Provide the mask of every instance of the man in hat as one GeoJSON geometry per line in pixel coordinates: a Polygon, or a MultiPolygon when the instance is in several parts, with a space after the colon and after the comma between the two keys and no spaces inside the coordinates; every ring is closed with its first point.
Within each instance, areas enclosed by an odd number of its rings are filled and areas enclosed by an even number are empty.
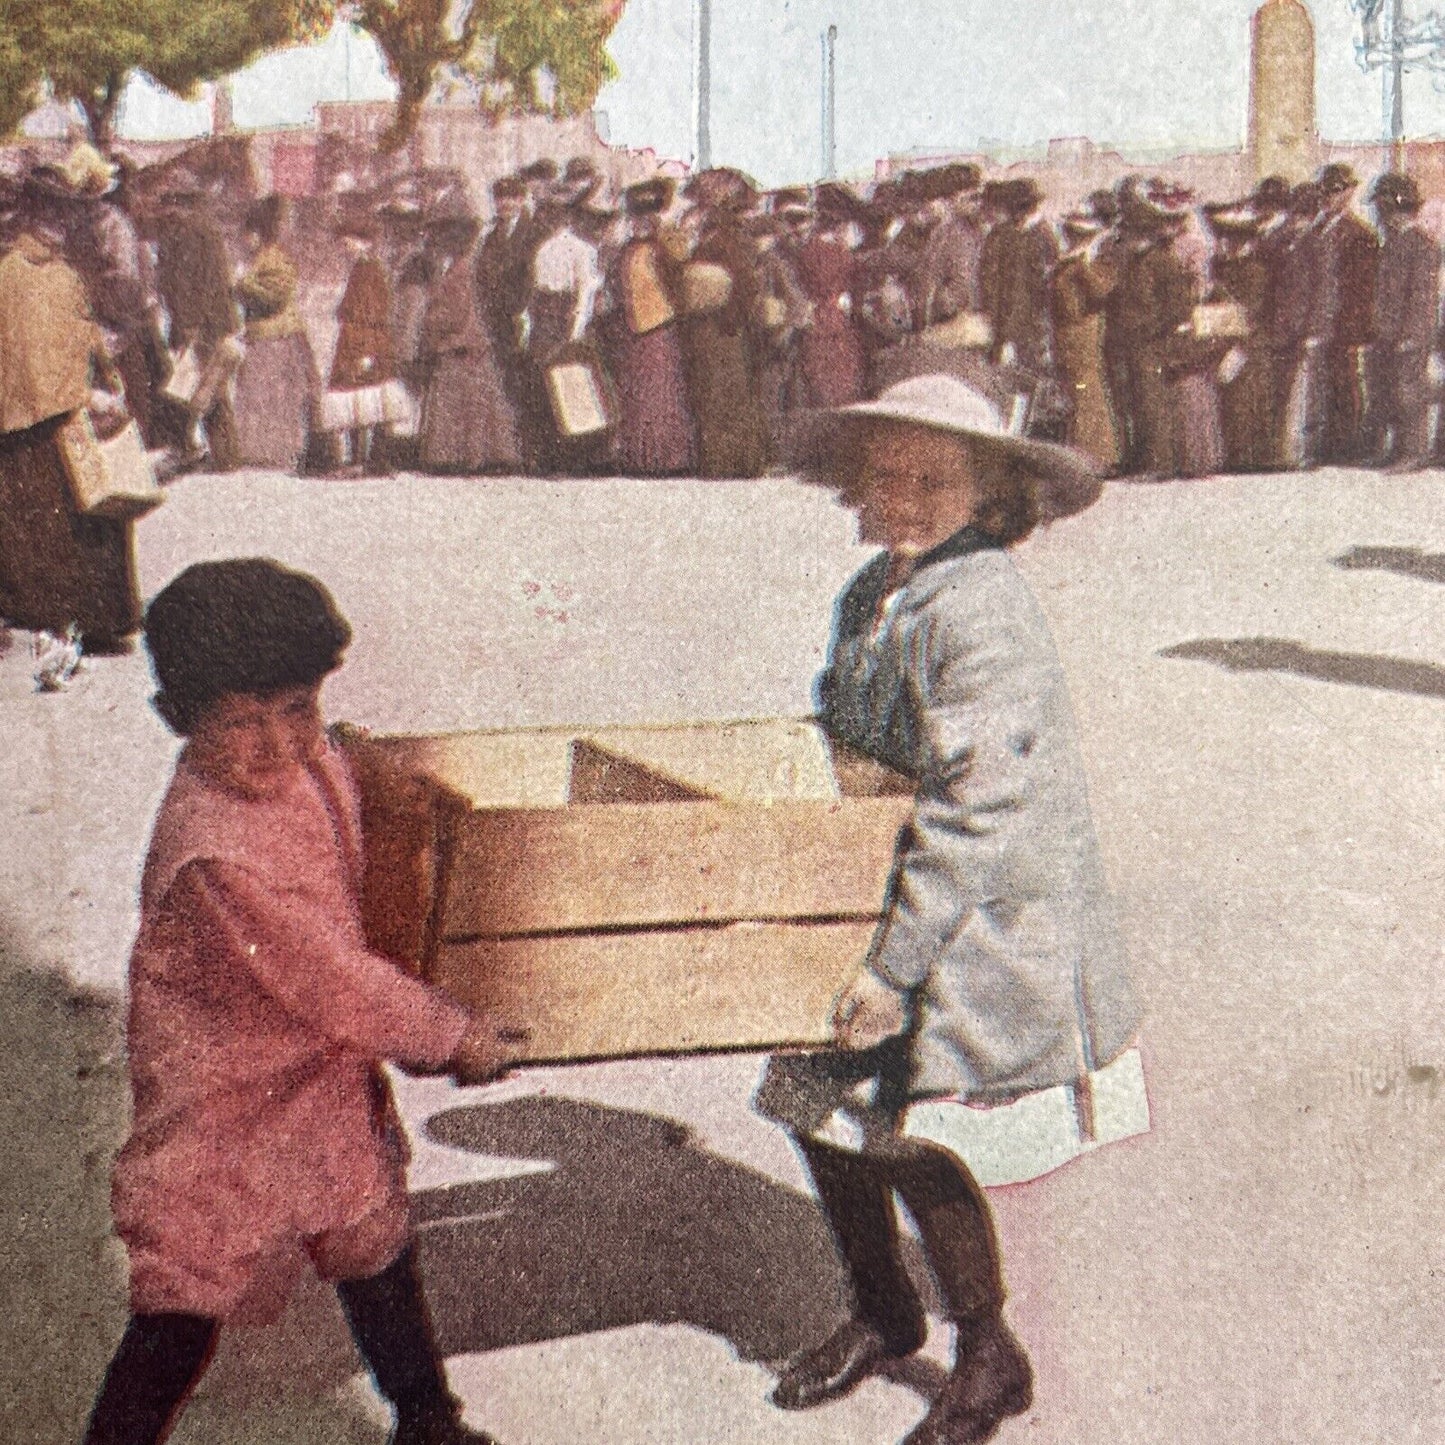
{"type": "Polygon", "coordinates": [[[1050,279],[1051,318],[1061,383],[1071,406],[1066,442],[1094,460],[1103,475],[1116,471],[1121,459],[1120,440],[1105,376],[1104,357],[1104,304],[1118,277],[1111,266],[1099,262],[1094,246],[1104,232],[1098,220],[1087,213],[1076,212],[1065,217],[1062,226],[1066,247],[1050,279]]]}
{"type": "Polygon", "coordinates": [[[1436,335],[1440,296],[1440,248],[1417,220],[1424,202],[1417,182],[1407,175],[1388,171],[1376,180],[1369,196],[1380,229],[1381,245],[1372,320],[1373,341],[1370,345],[1365,432],[1368,460],[1402,472],[1425,467],[1429,453],[1430,393],[1428,363],[1436,335]]]}
{"type": "Polygon", "coordinates": [[[1041,378],[1052,372],[1048,277],[1058,257],[1058,245],[1052,230],[1039,214],[1043,196],[1033,179],[1021,178],[1001,183],[991,191],[994,224],[984,242],[980,260],[980,288],[982,309],[992,328],[992,354],[995,362],[1015,363],[1041,378]]]}
{"type": "Polygon", "coordinates": [[[169,346],[177,358],[192,348],[202,382],[190,405],[183,409],[171,467],[173,471],[197,467],[208,459],[215,471],[231,470],[240,464],[240,449],[225,373],[229,353],[225,345],[241,331],[241,321],[232,293],[232,265],[221,233],[203,206],[207,194],[193,173],[178,168],[167,184],[157,225],[156,287],[169,319],[169,346]]]}
{"type": "Polygon", "coordinates": [[[522,348],[524,317],[531,296],[533,259],[537,244],[533,221],[528,211],[528,185],[521,175],[501,176],[492,186],[494,221],[476,250],[473,277],[482,316],[490,331],[495,353],[520,431],[523,465],[529,470],[535,469],[536,452],[535,425],[527,408],[528,366],[522,348]]]}
{"type": "Polygon", "coordinates": [[[935,222],[924,246],[914,284],[916,330],[949,321],[963,312],[982,312],[981,269],[984,235],[980,197],[982,174],[979,167],[968,162],[940,167],[934,174],[930,207],[935,222]]]}
{"type": "Polygon", "coordinates": [[[1324,266],[1320,281],[1327,323],[1319,353],[1321,416],[1319,460],[1327,464],[1348,465],[1364,461],[1363,429],[1366,349],[1372,340],[1373,313],[1380,240],[1375,230],[1350,209],[1359,181],[1350,166],[1336,163],[1324,166],[1316,180],[1323,200],[1320,216],[1324,266]]]}
{"type": "Polygon", "coordinates": [[[1172,474],[1175,454],[1175,418],[1165,374],[1165,348],[1173,328],[1171,299],[1177,289],[1177,264],[1172,255],[1166,213],[1145,197],[1142,184],[1120,184],[1120,217],[1116,244],[1110,249],[1109,262],[1118,277],[1105,302],[1105,359],[1112,400],[1120,428],[1123,474],[1159,478],[1172,474]]]}
{"type": "Polygon", "coordinates": [[[1319,463],[1323,432],[1323,382],[1321,358],[1330,323],[1324,275],[1326,264],[1322,216],[1323,195],[1316,182],[1305,182],[1291,188],[1288,215],[1276,235],[1265,231],[1266,255],[1274,269],[1265,315],[1264,333],[1274,361],[1274,404],[1280,420],[1280,463],[1287,467],[1308,467],[1319,463]]]}

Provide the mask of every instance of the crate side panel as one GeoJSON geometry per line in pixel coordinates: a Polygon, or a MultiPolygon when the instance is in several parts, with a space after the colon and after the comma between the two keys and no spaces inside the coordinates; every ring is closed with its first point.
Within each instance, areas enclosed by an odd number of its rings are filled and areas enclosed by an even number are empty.
{"type": "Polygon", "coordinates": [[[443,916],[443,935],[449,939],[627,926],[799,918],[866,917],[880,911],[898,829],[912,807],[906,799],[881,799],[749,807],[716,803],[582,806],[556,810],[476,811],[458,823],[443,916]]]}
{"type": "Polygon", "coordinates": [[[434,965],[432,980],[469,1006],[494,1012],[532,1029],[525,1060],[539,1062],[829,1043],[835,995],[856,973],[873,931],[870,923],[738,925],[725,928],[504,940],[441,947],[434,965]]]}

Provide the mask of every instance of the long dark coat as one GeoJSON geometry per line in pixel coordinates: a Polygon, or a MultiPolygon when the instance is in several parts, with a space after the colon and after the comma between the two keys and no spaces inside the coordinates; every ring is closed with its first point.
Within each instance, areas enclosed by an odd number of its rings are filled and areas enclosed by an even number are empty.
{"type": "Polygon", "coordinates": [[[766,471],[768,438],[758,379],[758,288],[755,250],[739,228],[725,220],[706,233],[694,254],[694,261],[722,267],[733,278],[729,301],[719,310],[685,318],[683,332],[691,408],[697,424],[699,474],[705,477],[756,477],[766,471]]]}
{"type": "Polygon", "coordinates": [[[461,258],[433,283],[421,330],[419,354],[421,373],[426,377],[420,438],[421,463],[426,468],[453,471],[515,470],[521,463],[521,446],[514,415],[496,359],[491,331],[479,315],[470,259],[461,258]]]}

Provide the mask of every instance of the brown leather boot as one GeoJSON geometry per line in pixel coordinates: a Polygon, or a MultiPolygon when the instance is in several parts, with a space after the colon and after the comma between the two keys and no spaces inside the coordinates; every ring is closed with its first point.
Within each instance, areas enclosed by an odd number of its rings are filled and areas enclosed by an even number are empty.
{"type": "Polygon", "coordinates": [[[927,1330],[923,1309],[902,1262],[892,1189],[872,1162],[851,1153],[811,1141],[797,1141],[813,1178],[816,1191],[852,1284],[856,1314],[820,1344],[796,1356],[784,1370],[770,1399],[781,1409],[807,1410],[847,1394],[888,1360],[909,1356],[923,1345],[927,1330]]]}
{"type": "Polygon", "coordinates": [[[992,1437],[1004,1419],[1027,1410],[1032,1402],[1032,1371],[1026,1354],[1001,1317],[1005,1294],[993,1219],[984,1192],[958,1158],[935,1146],[919,1144],[898,1161],[894,1182],[917,1226],[924,1251],[957,1334],[954,1369],[929,1414],[905,1440],[903,1445],[975,1445],[992,1437]]]}
{"type": "Polygon", "coordinates": [[[926,1417],[904,1440],[901,1445],[978,1445],[992,1438],[1005,1419],[1025,1412],[1032,1403],[1032,1371],[1026,1353],[999,1315],[990,1320],[959,1328],[955,1367],[926,1417]]]}

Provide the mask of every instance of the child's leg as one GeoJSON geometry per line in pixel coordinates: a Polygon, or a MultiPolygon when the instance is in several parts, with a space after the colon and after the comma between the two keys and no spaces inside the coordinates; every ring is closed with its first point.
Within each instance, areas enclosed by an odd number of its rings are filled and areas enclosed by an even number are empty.
{"type": "Polygon", "coordinates": [[[423,1289],[414,1245],[409,1244],[398,1258],[382,1272],[368,1278],[337,1281],[336,1290],[357,1346],[381,1393],[394,1407],[397,1415],[396,1445],[495,1445],[491,1436],[461,1426],[459,1404],[450,1393],[423,1289]]]}
{"type": "Polygon", "coordinates": [[[166,1313],[133,1315],[112,1361],[93,1410],[83,1445],[159,1445],[167,1437],[176,1415],[210,1361],[220,1327],[216,1321],[198,1316],[166,1313]]]}
{"type": "Polygon", "coordinates": [[[403,1415],[441,1407],[451,1410],[453,1404],[436,1346],[430,1314],[423,1293],[414,1245],[408,1245],[397,1259],[381,1273],[368,1278],[337,1281],[336,1290],[359,1351],[375,1379],[380,1392],[403,1415]]]}

